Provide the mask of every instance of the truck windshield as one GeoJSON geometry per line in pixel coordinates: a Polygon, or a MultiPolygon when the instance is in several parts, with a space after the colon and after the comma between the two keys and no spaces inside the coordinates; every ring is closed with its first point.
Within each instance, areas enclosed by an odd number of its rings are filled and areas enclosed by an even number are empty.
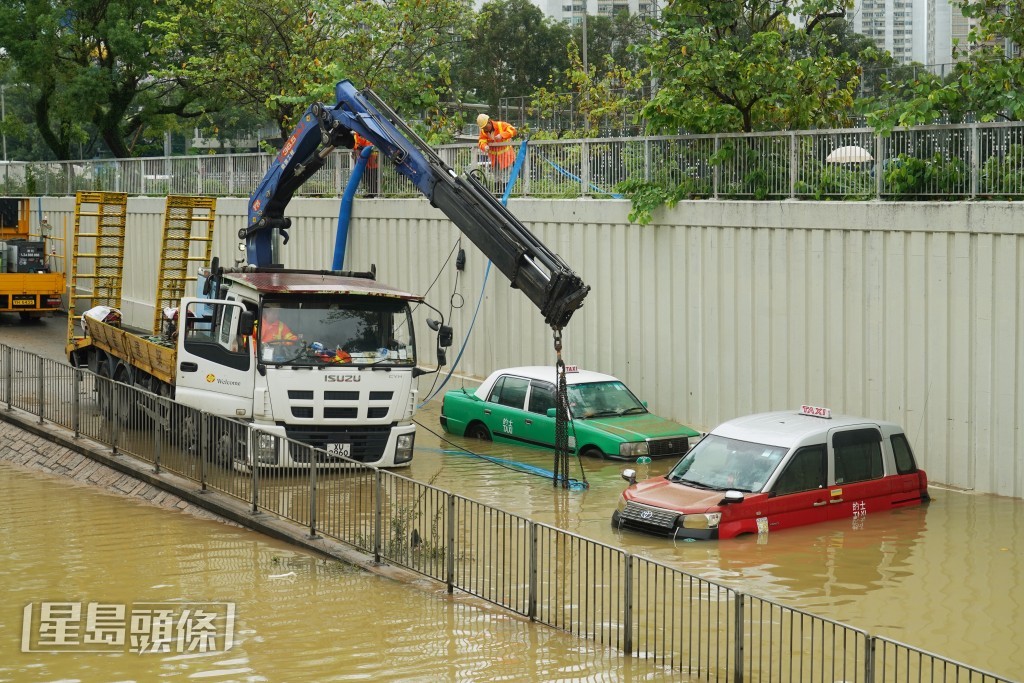
{"type": "Polygon", "coordinates": [[[609,381],[583,384],[568,385],[567,392],[570,410],[573,418],[582,419],[645,413],[646,409],[621,381],[609,381]]]}
{"type": "Polygon", "coordinates": [[[694,446],[667,476],[670,481],[680,482],[700,488],[719,490],[736,490],[746,492],[761,491],[787,452],[786,448],[737,440],[713,434],[709,434],[694,446]]]}
{"type": "Polygon", "coordinates": [[[377,297],[350,297],[343,299],[332,297],[331,301],[290,299],[277,301],[270,299],[264,301],[256,331],[259,342],[259,357],[262,363],[300,365],[415,365],[415,347],[410,310],[406,300],[377,297]]]}

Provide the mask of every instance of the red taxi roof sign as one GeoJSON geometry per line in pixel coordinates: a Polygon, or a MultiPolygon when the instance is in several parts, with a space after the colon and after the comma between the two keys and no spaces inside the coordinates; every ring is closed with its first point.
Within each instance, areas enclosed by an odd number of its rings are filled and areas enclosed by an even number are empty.
{"type": "Polygon", "coordinates": [[[819,407],[806,405],[802,405],[800,409],[800,414],[808,416],[817,417],[828,419],[831,419],[832,415],[831,409],[823,407],[819,407]]]}
{"type": "Polygon", "coordinates": [[[566,365],[565,368],[565,372],[568,373],[578,373],[579,369],[577,365],[566,365]]]}

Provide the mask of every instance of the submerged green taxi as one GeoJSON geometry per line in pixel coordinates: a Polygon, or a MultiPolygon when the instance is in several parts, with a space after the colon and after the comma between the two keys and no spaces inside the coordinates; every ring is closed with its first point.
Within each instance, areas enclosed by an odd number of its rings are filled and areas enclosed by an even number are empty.
{"type": "MultiPolygon", "coordinates": [[[[570,415],[569,432],[570,450],[576,454],[601,458],[632,460],[642,457],[659,458],[682,457],[701,435],[697,430],[653,414],[619,379],[609,375],[567,366],[566,379],[570,415]]],[[[556,371],[554,367],[532,366],[511,368],[495,371],[476,389],[458,389],[446,391],[439,420],[445,431],[454,435],[550,448],[555,446],[555,405],[556,371]]]]}

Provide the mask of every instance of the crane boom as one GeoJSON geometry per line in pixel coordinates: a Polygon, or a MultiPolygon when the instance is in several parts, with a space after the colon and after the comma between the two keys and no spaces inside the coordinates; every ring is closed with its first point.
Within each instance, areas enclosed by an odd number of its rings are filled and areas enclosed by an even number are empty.
{"type": "Polygon", "coordinates": [[[240,230],[239,237],[246,241],[248,262],[257,266],[270,266],[273,231],[279,229],[287,243],[290,221],[283,213],[294,192],[323,165],[328,155],[338,146],[353,147],[353,131],[365,138],[407,178],[473,242],[509,280],[513,288],[521,289],[555,330],[561,330],[584,301],[589,289],[558,255],[547,248],[472,175],[456,173],[370,89],[359,91],[346,79],[336,84],[336,105],[331,109],[320,103],[310,105],[254,193],[250,196],[247,227],[240,230]]]}

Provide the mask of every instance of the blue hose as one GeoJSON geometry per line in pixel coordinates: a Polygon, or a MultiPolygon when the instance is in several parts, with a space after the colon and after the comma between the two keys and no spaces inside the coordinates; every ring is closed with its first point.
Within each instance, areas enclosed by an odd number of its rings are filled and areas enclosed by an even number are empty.
{"type": "Polygon", "coordinates": [[[331,270],[341,270],[343,266],[351,215],[352,204],[368,159],[374,150],[370,145],[363,148],[352,170],[343,195],[339,211],[333,260],[331,270]]]}

